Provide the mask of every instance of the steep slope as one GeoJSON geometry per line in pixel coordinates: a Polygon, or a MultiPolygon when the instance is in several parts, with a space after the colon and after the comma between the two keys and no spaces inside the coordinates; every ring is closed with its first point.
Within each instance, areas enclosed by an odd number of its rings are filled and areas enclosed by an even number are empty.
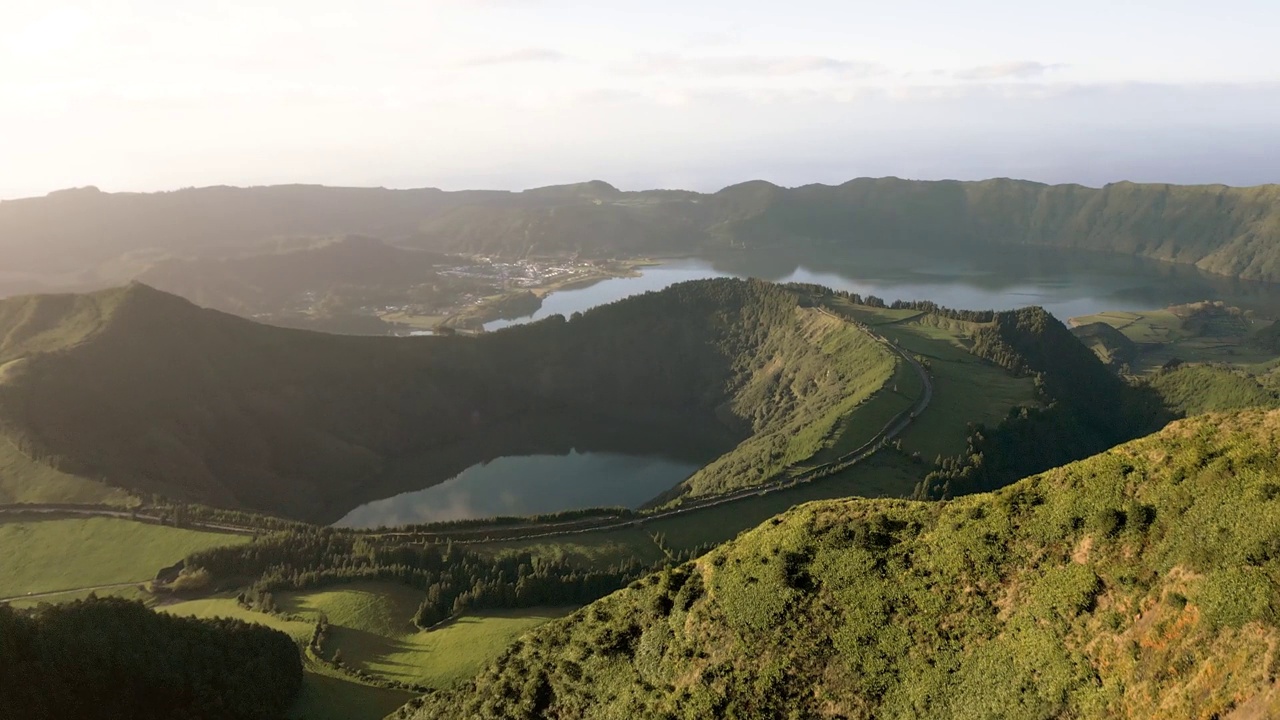
{"type": "Polygon", "coordinates": [[[474,680],[454,690],[425,698],[414,718],[626,718],[630,717],[1029,718],[1258,718],[1280,714],[1276,669],[1280,664],[1280,484],[1280,411],[1181,420],[1159,433],[989,494],[944,503],[862,500],[820,502],[797,507],[690,564],[650,577],[530,634],[474,680]]]}
{"type": "Polygon", "coordinates": [[[1138,352],[1135,343],[1111,325],[1101,322],[1095,322],[1071,328],[1073,334],[1087,347],[1094,352],[1103,363],[1117,368],[1132,362],[1138,352]]]}
{"type": "Polygon", "coordinates": [[[769,448],[800,457],[815,452],[838,415],[881,386],[896,361],[864,332],[801,306],[796,292],[759,281],[715,280],[686,283],[576,315],[475,337],[382,338],[333,336],[264,326],[189,303],[140,284],[81,297],[21,298],[0,303],[0,318],[12,318],[12,326],[0,325],[0,358],[6,361],[0,389],[0,430],[26,457],[65,472],[138,492],[331,522],[359,503],[440,482],[470,465],[504,455],[595,449],[678,454],[703,462],[755,438],[769,438],[769,448]]]}
{"type": "Polygon", "coordinates": [[[992,322],[980,326],[973,334],[972,353],[1013,372],[1034,378],[1043,405],[1037,408],[1017,407],[995,427],[975,427],[967,441],[968,448],[960,458],[944,458],[940,469],[928,475],[916,494],[920,497],[943,498],[996,489],[1027,475],[1088,456],[1161,427],[1170,418],[1159,397],[1150,387],[1129,385],[1116,376],[1058,320],[1041,308],[1031,307],[995,314],[992,322]]]}
{"type": "Polygon", "coordinates": [[[0,245],[9,273],[76,274],[82,282],[120,281],[138,268],[138,257],[197,256],[225,257],[277,238],[363,234],[433,250],[496,253],[581,253],[598,256],[816,242],[851,247],[891,246],[927,249],[989,243],[1038,245],[1129,254],[1195,265],[1211,273],[1280,282],[1280,185],[1245,188],[1118,183],[1096,188],[1001,179],[973,182],[859,178],[838,186],[812,185],[787,189],[759,181],[738,184],[713,194],[665,191],[623,192],[601,182],[529,190],[521,193],[292,186],[252,188],[203,188],[153,194],[106,194],[91,188],[53,193],[46,197],[0,202],[0,245]]]}

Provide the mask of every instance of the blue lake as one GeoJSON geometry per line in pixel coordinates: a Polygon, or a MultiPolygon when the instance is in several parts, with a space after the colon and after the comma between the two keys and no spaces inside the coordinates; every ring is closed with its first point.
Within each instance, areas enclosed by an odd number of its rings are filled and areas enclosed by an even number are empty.
{"type": "Polygon", "coordinates": [[[755,250],[673,261],[640,269],[641,276],[609,279],[589,286],[551,293],[537,312],[520,318],[490,322],[484,326],[490,331],[559,314],[565,316],[647,291],[660,290],[678,282],[715,277],[755,277],[778,282],[805,282],[892,300],[929,300],[951,308],[1008,310],[1031,305],[1043,306],[1061,320],[1108,310],[1146,310],[1202,300],[1220,300],[1272,314],[1280,312],[1280,285],[1241,281],[1203,273],[1192,266],[1176,265],[1126,256],[1013,246],[970,250],[954,254],[880,250],[850,252],[843,250],[755,250]]]}
{"type": "Polygon", "coordinates": [[[469,468],[441,484],[365,504],[353,510],[335,524],[341,527],[369,528],[499,516],[540,514],[579,508],[610,506],[637,507],[678,484],[699,468],[696,464],[652,456],[638,456],[604,452],[571,452],[565,455],[537,455],[502,457],[469,468]]]}

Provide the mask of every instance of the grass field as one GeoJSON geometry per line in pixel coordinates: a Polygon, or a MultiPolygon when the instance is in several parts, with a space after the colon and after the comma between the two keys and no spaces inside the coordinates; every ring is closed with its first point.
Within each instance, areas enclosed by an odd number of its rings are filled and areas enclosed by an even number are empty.
{"type": "MultiPolygon", "coordinates": [[[[300,720],[380,720],[413,697],[412,693],[366,685],[356,681],[318,662],[304,660],[305,675],[303,687],[288,717],[300,720]]],[[[157,610],[177,615],[201,618],[232,618],[263,625],[287,634],[302,648],[309,642],[313,629],[312,623],[285,619],[244,609],[238,605],[232,596],[221,596],[157,606],[157,610]]]]}
{"type": "Polygon", "coordinates": [[[951,456],[964,452],[969,423],[998,424],[1014,406],[1035,404],[1034,383],[1030,378],[1019,378],[970,354],[967,349],[967,340],[972,324],[926,315],[917,311],[867,308],[839,300],[832,303],[833,309],[862,321],[909,353],[927,358],[934,385],[934,394],[930,405],[901,436],[905,450],[919,452],[929,463],[939,455],[951,456]]]}
{"type": "Polygon", "coordinates": [[[1269,322],[1248,318],[1231,323],[1210,321],[1199,331],[1185,327],[1182,318],[1167,309],[1138,312],[1124,312],[1112,311],[1072,319],[1073,324],[1080,325],[1096,322],[1102,322],[1112,326],[1140,345],[1138,358],[1132,369],[1136,372],[1148,372],[1156,370],[1174,358],[1193,363],[1221,362],[1243,367],[1259,365],[1275,359],[1275,353],[1255,347],[1248,341],[1250,335],[1268,326],[1269,322]]]}
{"type": "Polygon", "coordinates": [[[861,447],[883,430],[888,423],[915,404],[924,388],[916,371],[910,365],[899,358],[894,374],[875,395],[841,419],[834,442],[808,461],[796,467],[801,471],[834,460],[861,447]]]}
{"type": "Polygon", "coordinates": [[[515,638],[532,628],[572,610],[541,608],[484,612],[466,616],[428,632],[418,630],[411,621],[423,593],[404,586],[386,583],[358,583],[345,586],[304,593],[281,594],[277,601],[284,612],[308,618],[326,617],[331,625],[326,648],[330,652],[340,649],[345,663],[382,677],[436,687],[445,687],[472,676],[504,650],[515,638]]]}
{"type": "Polygon", "coordinates": [[[20,598],[8,601],[9,605],[19,609],[35,607],[43,603],[56,604],[63,604],[86,599],[91,595],[98,597],[116,597],[124,599],[141,601],[145,603],[151,601],[154,596],[147,592],[142,583],[135,583],[127,585],[89,590],[74,590],[47,595],[43,594],[20,598]]]}
{"type": "Polygon", "coordinates": [[[123,491],[99,482],[60,472],[52,467],[32,460],[21,452],[8,438],[0,437],[0,504],[31,503],[103,504],[124,505],[132,504],[130,496],[123,491]]]}
{"type": "Polygon", "coordinates": [[[286,620],[279,617],[246,609],[240,606],[232,595],[221,595],[212,597],[166,604],[155,606],[156,610],[174,615],[209,619],[218,617],[239,619],[247,622],[261,624],[289,635],[297,642],[304,645],[309,641],[313,630],[312,624],[308,622],[286,620]]]}
{"type": "Polygon", "coordinates": [[[154,577],[157,571],[199,550],[249,541],[247,537],[166,527],[112,518],[15,516],[0,521],[0,598],[102,585],[145,581],[154,577]]]}
{"type": "Polygon", "coordinates": [[[288,716],[297,720],[381,720],[416,696],[412,692],[366,685],[341,677],[323,672],[318,664],[312,662],[306,669],[303,686],[288,716]]]}

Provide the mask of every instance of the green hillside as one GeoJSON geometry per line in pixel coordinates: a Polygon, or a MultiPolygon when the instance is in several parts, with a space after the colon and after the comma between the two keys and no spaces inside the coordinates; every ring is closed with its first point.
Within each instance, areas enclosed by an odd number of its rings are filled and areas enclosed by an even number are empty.
{"type": "Polygon", "coordinates": [[[871,500],[826,501],[799,506],[686,565],[650,577],[532,633],[469,683],[427,698],[415,718],[843,717],[847,718],[1270,717],[1279,712],[1280,618],[1276,578],[1280,576],[1280,457],[1280,411],[1193,418],[1095,457],[1023,480],[998,492],[942,503],[871,500]]]}
{"type": "MultiPolygon", "coordinates": [[[[855,421],[860,404],[877,393],[895,373],[899,360],[869,334],[802,301],[803,292],[758,281],[723,280],[687,283],[575,315],[475,337],[386,338],[333,336],[265,326],[196,306],[140,284],[82,296],[43,296],[0,301],[0,360],[7,362],[0,384],[0,431],[24,458],[71,476],[98,479],[135,493],[330,522],[358,504],[446,479],[472,464],[508,454],[597,449],[674,454],[704,463],[724,454],[716,468],[688,487],[695,495],[758,482],[834,443],[838,434],[875,434],[855,421]]],[[[41,501],[32,483],[5,480],[14,495],[41,501]]]]}
{"type": "Polygon", "coordinates": [[[1280,280],[1280,186],[1234,187],[1117,183],[1098,188],[1001,179],[972,182],[858,178],[837,186],[815,184],[786,189],[756,180],[708,194],[673,191],[622,192],[600,181],[517,193],[296,186],[248,188],[213,187],[152,194],[108,194],[89,188],[0,203],[0,249],[11,272],[53,274],[82,283],[119,282],[133,277],[158,257],[228,257],[289,237],[339,237],[357,233],[430,250],[508,255],[581,253],[596,257],[817,242],[855,248],[878,246],[929,248],[990,244],[1024,244],[1123,253],[1195,265],[1210,272],[1259,280],[1280,280]]]}
{"type": "Polygon", "coordinates": [[[1137,348],[1134,342],[1114,327],[1104,322],[1093,322],[1070,328],[1073,334],[1087,347],[1094,352],[1103,363],[1117,368],[1131,364],[1136,357],[1137,348]]]}
{"type": "Polygon", "coordinates": [[[0,599],[109,585],[140,584],[152,579],[160,569],[174,564],[192,553],[214,547],[244,544],[251,539],[247,536],[198,531],[136,522],[121,518],[89,517],[61,517],[16,514],[0,516],[0,547],[4,547],[6,557],[0,563],[0,599]]]}

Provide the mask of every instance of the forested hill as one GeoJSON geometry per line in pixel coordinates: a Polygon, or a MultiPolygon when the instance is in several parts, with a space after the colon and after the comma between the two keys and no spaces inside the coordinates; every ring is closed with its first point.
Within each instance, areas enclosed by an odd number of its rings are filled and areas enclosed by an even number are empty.
{"type": "Polygon", "coordinates": [[[89,188],[0,203],[0,248],[9,274],[57,274],[87,282],[126,276],[155,260],[176,255],[227,256],[281,237],[366,235],[423,249],[507,254],[579,252],[595,256],[783,245],[810,241],[856,247],[888,245],[926,249],[988,243],[1027,244],[1117,252],[1193,264],[1213,273],[1280,282],[1280,186],[1239,187],[1117,183],[1100,189],[1003,179],[969,182],[861,178],[837,186],[813,185],[787,189],[757,180],[709,194],[675,191],[622,192],[601,181],[519,192],[403,190],[290,186],[247,188],[213,187],[152,194],[108,194],[89,188]]]}
{"type": "Polygon", "coordinates": [[[294,640],[275,630],[230,619],[207,621],[155,613],[138,603],[111,598],[80,601],[64,605],[43,605],[35,611],[21,612],[0,603],[0,718],[30,720],[116,720],[124,717],[139,720],[276,720],[284,716],[301,687],[303,671],[294,640]]]}
{"type": "Polygon", "coordinates": [[[1194,418],[1089,459],[1025,479],[1000,491],[941,503],[876,500],[825,501],[796,507],[693,562],[655,575],[534,631],[464,687],[431,696],[413,716],[420,720],[464,717],[504,719],[774,717],[885,718],[1260,718],[1280,715],[1280,592],[1280,484],[1280,411],[1194,418]]]}
{"type": "Polygon", "coordinates": [[[357,504],[445,480],[470,465],[504,455],[591,449],[682,454],[703,463],[754,438],[742,451],[776,460],[826,436],[841,412],[876,390],[893,373],[894,356],[859,329],[802,306],[796,292],[768,282],[725,279],[686,283],[575,315],[474,337],[393,338],[336,336],[264,326],[192,304],[141,284],[87,295],[37,296],[0,301],[0,433],[34,461],[140,493],[331,523],[357,504]]]}

